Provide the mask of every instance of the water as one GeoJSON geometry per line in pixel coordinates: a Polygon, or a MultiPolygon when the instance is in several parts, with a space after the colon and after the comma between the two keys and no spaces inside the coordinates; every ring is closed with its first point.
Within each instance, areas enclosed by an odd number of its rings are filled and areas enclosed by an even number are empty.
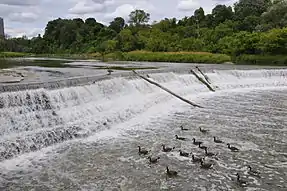
{"type": "Polygon", "coordinates": [[[173,91],[205,107],[203,108],[194,108],[140,79],[116,78],[88,85],[49,90],[45,89],[30,90],[18,92],[4,92],[0,96],[0,190],[142,190],[280,190],[287,190],[287,96],[287,69],[275,70],[217,70],[208,74],[212,82],[220,88],[214,93],[210,92],[190,74],[162,73],[152,73],[150,77],[173,91]],[[178,149],[191,152],[198,156],[203,156],[204,152],[192,144],[193,137],[204,142],[211,152],[218,153],[217,159],[205,157],[214,163],[214,168],[210,170],[201,169],[198,164],[192,163],[190,158],[179,157],[178,149]],[[137,152],[138,144],[150,150],[152,155],[161,157],[158,164],[149,165],[147,158],[139,156],[137,152]],[[240,153],[233,153],[228,150],[226,144],[215,144],[211,139],[214,135],[240,149],[240,153]],[[173,170],[179,171],[179,177],[166,180],[165,169],[167,165],[173,170]],[[238,186],[235,180],[237,172],[248,181],[249,185],[245,189],[238,186]],[[261,178],[247,175],[247,165],[250,165],[261,172],[261,178]],[[177,147],[172,153],[161,152],[161,143],[177,147]],[[202,134],[198,129],[199,125],[211,131],[206,135],[202,134]],[[178,141],[174,139],[175,134],[186,137],[188,141],[178,141]],[[179,125],[183,125],[190,131],[180,132],[179,125]]]}

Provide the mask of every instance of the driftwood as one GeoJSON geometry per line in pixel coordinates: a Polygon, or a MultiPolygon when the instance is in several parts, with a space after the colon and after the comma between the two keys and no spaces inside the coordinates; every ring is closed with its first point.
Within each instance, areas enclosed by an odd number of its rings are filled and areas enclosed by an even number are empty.
{"type": "Polygon", "coordinates": [[[200,77],[191,69],[190,72],[201,82],[205,85],[206,85],[209,90],[213,92],[215,92],[215,90],[204,80],[200,77]]]}
{"type": "Polygon", "coordinates": [[[197,65],[196,67],[197,69],[205,79],[210,85],[211,83],[211,82],[208,76],[201,71],[197,65]]]}
{"type": "Polygon", "coordinates": [[[166,88],[155,82],[139,74],[135,71],[133,69],[133,72],[141,78],[154,85],[169,93],[174,96],[183,101],[195,107],[203,108],[203,107],[192,102],[174,93],[166,88]]]}

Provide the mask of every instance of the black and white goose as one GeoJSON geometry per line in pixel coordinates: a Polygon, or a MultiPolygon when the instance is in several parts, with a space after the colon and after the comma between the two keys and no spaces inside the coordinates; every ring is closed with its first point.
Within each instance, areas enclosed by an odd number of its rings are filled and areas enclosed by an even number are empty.
{"type": "Polygon", "coordinates": [[[174,177],[178,175],[178,172],[177,171],[169,170],[169,168],[170,167],[166,166],[166,173],[168,177],[174,177]]]}
{"type": "Polygon", "coordinates": [[[189,129],[184,128],[182,124],[180,127],[182,131],[188,131],[189,129]]]}
{"type": "Polygon", "coordinates": [[[199,127],[200,132],[204,133],[208,133],[209,131],[210,130],[201,129],[203,128],[199,127]]]}
{"type": "Polygon", "coordinates": [[[213,167],[213,164],[211,163],[207,163],[202,160],[204,159],[201,159],[201,166],[200,167],[205,169],[209,169],[213,167]]]}
{"type": "Polygon", "coordinates": [[[193,144],[196,145],[197,145],[204,143],[200,141],[196,141],[194,137],[193,139],[193,144]]]}
{"type": "Polygon", "coordinates": [[[185,152],[181,150],[179,150],[180,156],[187,157],[189,157],[190,153],[185,152]]]}
{"type": "Polygon", "coordinates": [[[162,151],[165,152],[170,152],[174,149],[176,148],[174,146],[173,148],[167,147],[166,147],[163,143],[162,146],[162,151]]]}
{"type": "Polygon", "coordinates": [[[192,155],[192,161],[195,163],[201,162],[202,158],[199,158],[195,157],[192,153],[191,157],[192,155]]]}
{"type": "Polygon", "coordinates": [[[141,155],[146,155],[150,152],[148,150],[144,149],[139,146],[138,145],[138,150],[139,148],[138,153],[141,155]]]}
{"type": "Polygon", "coordinates": [[[205,155],[210,157],[215,156],[215,154],[211,152],[208,152],[206,147],[205,151],[205,155]]]}
{"type": "Polygon", "coordinates": [[[217,143],[225,143],[223,141],[218,139],[215,137],[214,138],[214,142],[217,143]]]}
{"type": "Polygon", "coordinates": [[[227,145],[229,149],[233,152],[238,152],[239,150],[239,149],[233,146],[230,146],[229,142],[227,145]]]}
{"type": "Polygon", "coordinates": [[[150,163],[152,164],[153,162],[153,164],[158,162],[160,158],[161,157],[154,157],[154,158],[150,156],[148,158],[150,163]]]}
{"type": "Polygon", "coordinates": [[[252,168],[249,164],[248,166],[248,170],[249,168],[248,174],[253,175],[251,176],[255,176],[259,178],[260,178],[260,172],[257,171],[253,169],[252,168]]]}
{"type": "Polygon", "coordinates": [[[178,140],[182,140],[183,141],[187,139],[183,137],[179,137],[178,135],[175,135],[175,138],[178,140]]]}

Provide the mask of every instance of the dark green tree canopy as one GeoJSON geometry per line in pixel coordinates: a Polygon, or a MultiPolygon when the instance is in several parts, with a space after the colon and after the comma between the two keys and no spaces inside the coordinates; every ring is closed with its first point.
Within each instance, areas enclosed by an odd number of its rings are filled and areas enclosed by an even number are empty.
{"type": "Polygon", "coordinates": [[[232,20],[233,18],[233,12],[232,7],[228,7],[225,5],[217,5],[212,11],[212,13],[214,25],[217,25],[227,20],[232,20]]]}
{"type": "Polygon", "coordinates": [[[145,12],[144,10],[136,10],[132,12],[131,12],[129,16],[129,23],[134,26],[138,26],[143,25],[149,22],[150,18],[150,14],[145,12]]]}
{"type": "Polygon", "coordinates": [[[272,5],[271,0],[239,0],[239,2],[235,3],[234,7],[236,18],[240,20],[246,18],[244,17],[253,16],[259,16],[263,13],[267,11],[267,9],[272,5]]]}
{"type": "Polygon", "coordinates": [[[111,22],[110,23],[109,27],[118,33],[122,30],[123,30],[123,29],[125,25],[125,20],[121,17],[117,17],[111,22]]]}
{"type": "Polygon", "coordinates": [[[249,54],[287,54],[287,28],[287,7],[287,0],[243,0],[239,0],[233,7],[224,5],[216,5],[210,14],[206,14],[203,8],[199,7],[192,13],[182,18],[165,18],[152,24],[148,24],[150,20],[150,14],[142,10],[134,10],[129,14],[128,26],[123,18],[117,17],[111,20],[108,26],[98,22],[95,18],[87,18],[84,22],[81,18],[69,19],[64,19],[58,18],[47,23],[43,37],[39,36],[28,40],[26,37],[16,38],[0,39],[0,51],[21,51],[35,53],[88,53],[99,52],[104,55],[104,54],[115,51],[121,51],[125,52],[137,50],[158,51],[204,51],[216,53],[223,53],[232,55],[249,54]]]}

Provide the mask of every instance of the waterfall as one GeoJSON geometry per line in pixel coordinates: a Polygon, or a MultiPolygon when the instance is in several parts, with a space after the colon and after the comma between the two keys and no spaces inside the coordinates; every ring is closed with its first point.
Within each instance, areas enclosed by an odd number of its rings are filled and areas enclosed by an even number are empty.
{"type": "MultiPolygon", "coordinates": [[[[92,78],[87,77],[81,80],[76,78],[67,82],[61,80],[58,84],[54,82],[53,88],[34,88],[27,90],[0,93],[0,161],[7,160],[22,154],[34,151],[69,140],[87,137],[98,132],[108,129],[111,125],[123,122],[135,116],[160,103],[164,103],[175,98],[158,88],[138,78],[133,78],[119,77],[103,79],[92,84],[88,84],[92,78]]],[[[213,83],[219,87],[218,92],[245,88],[266,88],[270,87],[287,88],[287,70],[282,69],[280,70],[216,70],[207,74],[213,83]]],[[[189,95],[198,95],[202,93],[210,93],[207,88],[200,83],[193,75],[169,72],[165,73],[154,73],[150,74],[150,78],[182,96],[189,95]]],[[[15,91],[23,89],[28,85],[13,85],[15,91]]]]}

